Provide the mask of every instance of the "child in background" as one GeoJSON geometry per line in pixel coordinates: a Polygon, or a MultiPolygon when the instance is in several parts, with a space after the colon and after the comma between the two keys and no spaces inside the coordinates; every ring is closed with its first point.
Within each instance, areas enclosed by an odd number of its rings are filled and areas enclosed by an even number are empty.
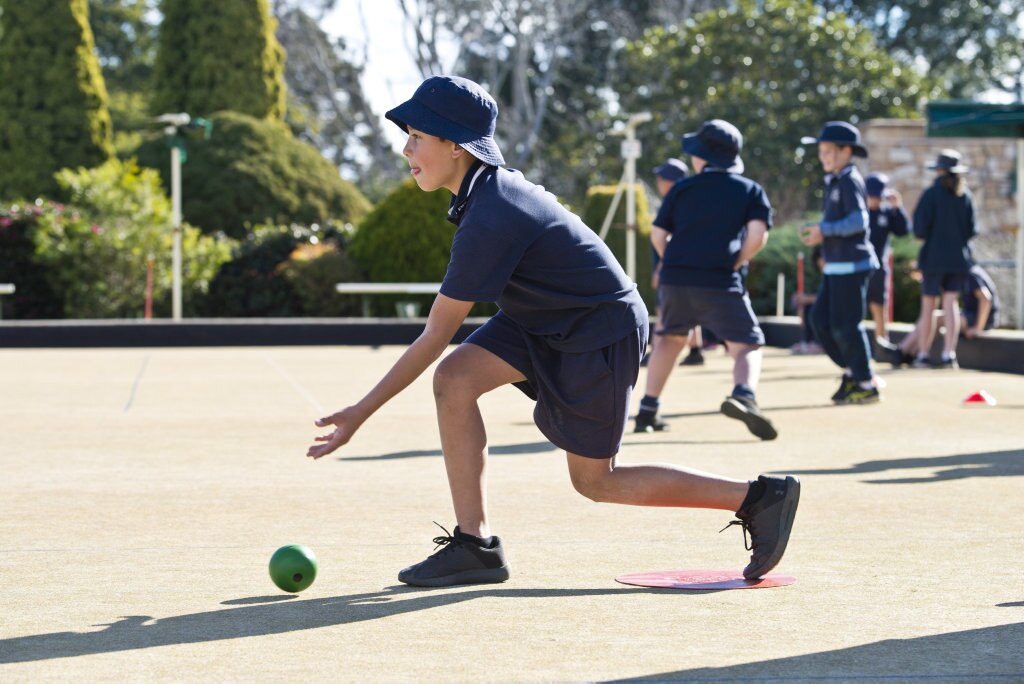
{"type": "Polygon", "coordinates": [[[889,290],[889,280],[890,236],[906,236],[909,231],[909,222],[907,214],[903,208],[901,195],[889,186],[889,177],[881,173],[871,173],[865,179],[869,215],[870,241],[880,263],[879,268],[872,272],[868,283],[867,298],[871,316],[875,325],[875,341],[881,353],[875,358],[880,358],[896,349],[896,345],[889,341],[887,328],[888,312],[888,305],[893,295],[889,290]]]}

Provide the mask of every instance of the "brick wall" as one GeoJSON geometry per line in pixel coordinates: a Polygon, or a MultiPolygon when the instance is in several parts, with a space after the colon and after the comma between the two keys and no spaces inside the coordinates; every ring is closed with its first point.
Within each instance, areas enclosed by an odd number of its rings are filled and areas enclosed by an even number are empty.
{"type": "MultiPolygon", "coordinates": [[[[967,184],[974,197],[980,235],[973,245],[976,259],[1014,259],[1016,239],[1016,204],[1011,183],[1016,163],[1015,139],[1009,138],[927,138],[925,120],[875,119],[863,123],[859,126],[870,154],[869,160],[857,160],[862,173],[881,172],[888,174],[894,187],[902,194],[907,210],[911,215],[922,192],[933,183],[935,173],[925,167],[933,162],[942,148],[952,148],[959,151],[970,170],[966,177],[967,184]]],[[[1014,324],[1015,300],[1015,276],[1013,268],[987,268],[996,283],[1002,305],[1003,326],[1014,324]]]]}

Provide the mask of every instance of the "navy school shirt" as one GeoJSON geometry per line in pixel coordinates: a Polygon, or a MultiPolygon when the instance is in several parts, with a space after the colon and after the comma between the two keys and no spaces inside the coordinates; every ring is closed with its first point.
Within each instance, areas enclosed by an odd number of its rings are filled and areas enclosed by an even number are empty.
{"type": "Polygon", "coordinates": [[[734,269],[746,232],[747,222],[760,219],[770,228],[772,224],[772,209],[764,189],[753,180],[724,170],[707,167],[702,171],[679,181],[667,192],[653,224],[672,234],[663,255],[660,284],[728,290],[745,292],[742,274],[734,269]]]}
{"type": "Polygon", "coordinates": [[[914,234],[925,241],[919,253],[918,265],[921,271],[927,273],[968,273],[973,262],[970,242],[977,234],[972,196],[966,189],[962,196],[957,196],[942,187],[938,178],[922,195],[914,212],[914,234]]]}
{"type": "Polygon", "coordinates": [[[990,314],[985,328],[994,327],[1000,307],[999,299],[994,282],[989,275],[982,267],[974,265],[967,274],[962,289],[963,301],[963,312],[971,321],[977,321],[979,305],[975,292],[983,287],[989,290],[992,298],[990,314]]]}
{"type": "Polygon", "coordinates": [[[529,334],[541,338],[554,349],[567,352],[584,352],[604,348],[649,323],[646,308],[634,284],[627,276],[606,244],[577,216],[561,205],[553,194],[526,180],[520,172],[477,163],[468,171],[457,196],[452,199],[448,218],[458,226],[453,241],[449,265],[439,292],[459,301],[495,302],[502,311],[529,334]]]}
{"type": "Polygon", "coordinates": [[[905,210],[901,207],[884,207],[876,210],[869,210],[869,239],[877,257],[881,261],[888,251],[890,235],[895,236],[906,236],[909,231],[909,218],[905,210]]]}
{"type": "Polygon", "coordinates": [[[823,217],[820,223],[823,239],[824,275],[843,275],[878,269],[879,261],[869,239],[869,220],[866,199],[866,189],[864,181],[856,166],[851,163],[837,173],[827,174],[825,178],[826,187],[823,203],[823,217]]]}

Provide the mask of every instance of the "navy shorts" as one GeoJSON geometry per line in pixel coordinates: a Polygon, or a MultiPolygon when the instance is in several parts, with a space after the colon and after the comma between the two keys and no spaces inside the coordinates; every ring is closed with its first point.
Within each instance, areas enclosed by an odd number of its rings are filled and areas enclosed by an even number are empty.
{"type": "Polygon", "coordinates": [[[869,278],[867,288],[867,302],[884,306],[888,298],[888,271],[884,268],[880,268],[874,270],[869,278]]]}
{"type": "Polygon", "coordinates": [[[535,402],[534,421],[546,438],[559,448],[578,455],[598,459],[610,458],[618,453],[628,419],[631,392],[637,381],[642,356],[647,344],[648,325],[642,326],[611,345],[594,351],[575,353],[554,349],[542,338],[530,334],[500,311],[469,336],[464,343],[474,344],[496,355],[522,373],[528,380],[514,385],[535,402]]]}
{"type": "Polygon", "coordinates": [[[928,296],[939,296],[944,292],[960,292],[963,288],[966,278],[966,273],[960,272],[924,272],[922,275],[922,281],[921,290],[923,295],[928,296]]]}
{"type": "Polygon", "coordinates": [[[661,285],[659,289],[662,309],[657,334],[686,335],[697,325],[712,329],[716,336],[724,341],[758,345],[764,345],[765,339],[752,308],[748,294],[719,289],[666,285],[661,285]]]}

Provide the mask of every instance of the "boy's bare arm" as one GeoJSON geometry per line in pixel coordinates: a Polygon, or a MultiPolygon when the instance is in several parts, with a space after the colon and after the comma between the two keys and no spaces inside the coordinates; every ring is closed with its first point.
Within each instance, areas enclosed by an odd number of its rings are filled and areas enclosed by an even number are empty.
{"type": "Polygon", "coordinates": [[[469,313],[474,303],[451,299],[439,293],[433,304],[424,331],[407,349],[379,383],[357,403],[333,414],[315,421],[318,427],[335,426],[333,433],[314,438],[320,444],[309,446],[307,456],[317,459],[332,452],[349,441],[361,424],[389,400],[403,390],[421,375],[442,354],[469,313]]]}
{"type": "Polygon", "coordinates": [[[768,228],[766,222],[761,220],[753,220],[747,223],[746,235],[740,253],[734,266],[734,270],[737,270],[754,257],[757,253],[761,251],[768,241],[768,228]]]}

